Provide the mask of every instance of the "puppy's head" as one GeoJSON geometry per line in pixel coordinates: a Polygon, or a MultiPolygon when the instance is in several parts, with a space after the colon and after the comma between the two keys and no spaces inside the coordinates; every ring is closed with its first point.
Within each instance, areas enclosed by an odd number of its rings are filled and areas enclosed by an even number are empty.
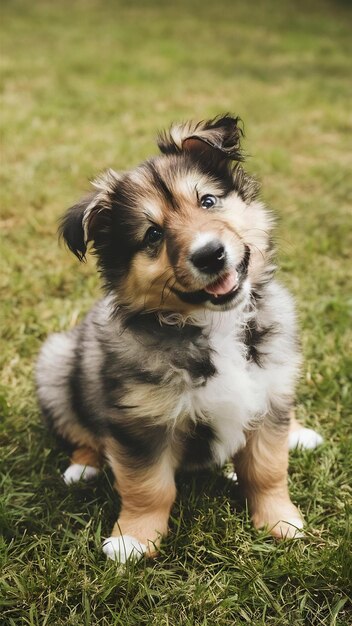
{"type": "Polygon", "coordinates": [[[269,236],[271,218],[256,198],[257,186],[249,176],[244,173],[238,162],[242,160],[240,149],[241,130],[238,119],[226,115],[207,122],[193,123],[172,126],[169,132],[160,135],[158,142],[162,155],[146,161],[132,171],[120,174],[110,170],[94,180],[95,191],[70,209],[61,222],[61,232],[70,249],[82,260],[85,256],[87,245],[91,241],[107,290],[116,294],[119,305],[129,311],[167,311],[187,314],[199,308],[222,310],[234,307],[264,280],[271,270],[269,236]]]}

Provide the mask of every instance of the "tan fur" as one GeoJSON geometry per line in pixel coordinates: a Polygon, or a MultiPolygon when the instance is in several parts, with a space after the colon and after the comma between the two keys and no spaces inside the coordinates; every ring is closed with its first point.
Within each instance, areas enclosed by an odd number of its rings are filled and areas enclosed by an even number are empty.
{"type": "MultiPolygon", "coordinates": [[[[72,463],[101,468],[103,455],[112,467],[122,502],[121,511],[112,533],[116,537],[126,535],[146,546],[149,557],[156,555],[162,536],[167,534],[169,513],[176,495],[174,473],[180,466],[192,432],[192,419],[201,423],[208,410],[214,426],[211,454],[215,462],[222,463],[244,443],[246,427],[272,402],[285,408],[291,399],[298,362],[293,339],[295,331],[294,313],[288,296],[275,284],[269,285],[273,268],[270,237],[273,221],[271,214],[256,198],[255,186],[237,165],[232,169],[230,162],[241,160],[239,120],[224,116],[208,122],[185,122],[160,135],[159,147],[166,156],[157,157],[122,175],[110,170],[94,180],[95,193],[71,209],[63,220],[62,233],[70,248],[80,259],[84,258],[88,241],[92,241],[111,298],[116,295],[116,319],[109,319],[111,303],[95,318],[94,310],[76,342],[87,336],[84,347],[88,354],[81,371],[73,368],[77,357],[75,341],[67,339],[64,348],[56,346],[57,357],[62,364],[61,389],[66,391],[66,412],[61,410],[61,400],[53,399],[53,382],[49,388],[49,410],[54,402],[56,431],[78,447],[72,455],[72,463]],[[215,297],[221,293],[216,276],[226,285],[228,278],[233,279],[227,296],[236,298],[236,282],[241,273],[243,289],[238,291],[239,318],[234,317],[233,336],[227,328],[227,315],[217,326],[211,316],[202,336],[214,361],[209,358],[210,374],[204,374],[204,400],[200,400],[198,380],[191,365],[179,366],[177,338],[165,346],[143,348],[137,332],[127,331],[128,340],[123,340],[125,314],[156,311],[160,319],[185,322],[188,316],[197,316],[199,309],[215,310],[220,302],[208,297],[218,287],[215,297]],[[260,398],[252,403],[256,380],[262,386],[260,371],[251,370],[253,363],[245,363],[245,353],[251,360],[250,348],[256,349],[255,331],[271,343],[267,355],[263,346],[262,359],[268,358],[268,383],[260,398]],[[195,264],[195,252],[210,242],[222,244],[227,253],[222,275],[195,264]],[[143,442],[143,429],[161,424],[170,426],[165,442],[168,452],[160,453],[161,447],[146,449],[146,455],[133,454],[133,439],[143,442]],[[75,418],[69,384],[70,376],[79,378],[79,395],[86,405],[95,405],[92,412],[99,428],[83,429],[80,414],[75,418]],[[115,244],[109,237],[117,229],[116,253],[124,237],[134,245],[119,271],[112,252],[115,244]],[[122,427],[131,425],[132,445],[119,443],[119,434],[104,439],[103,433],[112,433],[121,420],[122,427]],[[289,333],[287,344],[276,330],[282,309],[289,333]],[[117,384],[116,400],[105,385],[104,367],[110,380],[117,384]],[[240,392],[243,383],[243,413],[231,395],[240,392]],[[229,185],[220,173],[225,165],[235,180],[229,185]],[[214,196],[208,211],[202,197],[208,195],[214,196]],[[276,385],[280,363],[287,372],[276,385]],[[251,331],[253,322],[253,347],[243,332],[251,331]],[[148,383],[148,369],[151,365],[150,372],[160,384],[148,383]],[[250,299],[251,295],[265,300],[257,305],[250,299]],[[76,225],[81,214],[83,237],[76,225]],[[187,304],[184,300],[197,302],[205,295],[202,304],[187,304]],[[211,366],[219,378],[213,384],[211,366]],[[117,371],[110,364],[115,353],[117,371]],[[217,165],[213,176],[208,165],[217,165]],[[227,405],[234,415],[225,416],[227,405]],[[124,380],[124,356],[128,365],[124,380]],[[139,359],[148,367],[139,369],[139,359]],[[152,228],[159,231],[154,241],[152,228]],[[205,168],[204,159],[207,155],[210,160],[205,168]],[[101,321],[107,327],[102,334],[101,321]],[[287,359],[280,359],[287,349],[287,359]],[[132,376],[134,368],[140,377],[132,376]]],[[[288,425],[285,419],[276,425],[268,416],[257,429],[248,432],[245,446],[235,457],[236,472],[247,496],[254,524],[258,528],[266,527],[277,538],[295,536],[302,523],[300,513],[290,500],[287,484],[288,456],[288,425]]],[[[190,342],[184,357],[199,349],[199,364],[207,369],[200,343],[190,342]]],[[[49,352],[42,369],[52,368],[52,358],[49,352]]],[[[292,414],[291,432],[301,428],[292,414]]]]}
{"type": "MultiPolygon", "coordinates": [[[[172,311],[187,315],[203,305],[189,305],[183,302],[172,292],[171,288],[188,291],[198,290],[206,286],[199,283],[199,278],[192,273],[188,261],[195,234],[210,233],[219,238],[233,251],[235,264],[240,262],[243,257],[245,244],[250,248],[251,256],[248,273],[251,283],[255,284],[260,278],[264,267],[268,265],[268,233],[273,225],[272,217],[260,202],[255,201],[248,204],[242,200],[236,192],[221,200],[221,211],[205,211],[199,204],[199,197],[205,194],[212,194],[216,197],[221,191],[221,187],[214,179],[198,172],[180,173],[171,169],[162,157],[155,160],[156,166],[177,203],[177,210],[171,210],[166,198],[156,189],[154,182],[147,169],[141,166],[129,174],[134,192],[140,194],[140,234],[141,240],[152,222],[164,229],[168,228],[172,234],[173,244],[178,250],[178,262],[174,267],[164,244],[160,253],[153,259],[143,250],[136,254],[125,280],[119,287],[119,301],[132,309],[150,311],[157,310],[172,311]]],[[[85,241],[89,241],[92,224],[102,210],[109,210],[109,195],[113,186],[121,175],[109,169],[93,182],[99,193],[91,202],[84,213],[83,224],[85,235],[85,241]]],[[[177,145],[197,129],[197,135],[202,136],[202,125],[192,123],[174,127],[172,135],[177,145]],[[184,139],[177,140],[179,132],[184,139]]],[[[219,130],[213,130],[211,135],[220,137],[219,130]]]]}
{"type": "Polygon", "coordinates": [[[160,459],[157,464],[146,470],[142,468],[131,468],[115,440],[108,440],[106,444],[107,455],[115,476],[117,489],[122,500],[120,516],[114,526],[111,536],[130,535],[146,546],[148,556],[156,556],[161,539],[168,532],[168,520],[176,495],[173,471],[170,460],[165,457],[160,459]]]}
{"type": "Polygon", "coordinates": [[[72,444],[89,449],[95,450],[99,449],[97,438],[88,432],[88,431],[72,421],[66,421],[61,424],[59,422],[57,425],[57,430],[58,434],[64,438],[69,440],[72,444]]]}
{"type": "Polygon", "coordinates": [[[100,469],[103,464],[103,457],[98,451],[91,448],[87,446],[81,446],[75,449],[71,457],[71,463],[74,464],[88,465],[95,468],[100,469]]]}
{"type": "Polygon", "coordinates": [[[302,518],[297,508],[293,504],[290,499],[287,482],[288,456],[288,436],[286,431],[282,431],[271,424],[264,421],[258,429],[249,433],[246,446],[235,456],[235,466],[239,481],[247,498],[253,522],[256,528],[266,527],[271,534],[277,538],[292,537],[298,534],[295,524],[300,528],[302,518]]]}
{"type": "Polygon", "coordinates": [[[302,425],[296,420],[295,415],[293,410],[291,413],[290,428],[290,432],[295,432],[301,429],[302,427],[302,425]]]}
{"type": "MultiPolygon", "coordinates": [[[[264,213],[261,205],[248,207],[235,195],[225,200],[221,214],[217,212],[205,212],[198,204],[194,186],[182,182],[182,189],[176,180],[170,180],[170,187],[177,196],[179,204],[177,212],[171,214],[168,206],[154,199],[154,211],[159,217],[158,223],[162,228],[168,227],[172,233],[174,242],[177,247],[179,260],[174,268],[171,263],[164,244],[158,258],[152,259],[143,251],[136,254],[128,274],[120,290],[120,298],[126,303],[131,303],[135,309],[152,310],[170,310],[186,314],[199,307],[183,303],[170,289],[173,288],[192,291],[200,288],[199,278],[194,276],[187,261],[195,235],[210,232],[230,246],[236,256],[236,263],[240,262],[243,256],[245,243],[251,250],[251,259],[249,269],[249,275],[254,285],[268,261],[267,233],[271,228],[271,217],[264,213]],[[234,211],[234,202],[238,203],[238,209],[234,211]]],[[[213,184],[204,182],[204,189],[199,185],[200,192],[218,193],[213,184]]],[[[146,203],[144,209],[148,212],[146,203]]]]}
{"type": "Polygon", "coordinates": [[[175,284],[175,278],[164,248],[157,259],[152,260],[143,253],[137,254],[132,264],[129,272],[122,288],[122,297],[124,301],[133,303],[134,307],[148,311],[163,309],[167,310],[178,303],[178,298],[170,291],[170,287],[175,284]]]}
{"type": "MultiPolygon", "coordinates": [[[[156,259],[151,259],[143,250],[136,255],[125,281],[120,290],[120,296],[124,302],[130,302],[133,307],[146,310],[173,310],[186,315],[199,306],[185,304],[171,292],[171,288],[193,291],[203,287],[199,283],[199,277],[194,276],[187,261],[195,235],[210,232],[230,247],[235,255],[235,262],[239,264],[244,254],[244,244],[250,247],[251,255],[249,274],[252,284],[256,283],[268,261],[268,233],[272,227],[272,218],[259,202],[255,202],[248,206],[234,193],[222,201],[221,211],[208,212],[199,206],[196,190],[200,196],[206,193],[218,194],[219,190],[217,184],[204,176],[194,180],[190,173],[188,180],[184,175],[180,178],[159,167],[178,203],[177,211],[170,212],[170,208],[164,200],[156,196],[150,180],[142,173],[138,174],[138,183],[143,178],[145,194],[141,202],[144,212],[160,226],[169,229],[178,252],[178,263],[173,267],[164,245],[156,259]]],[[[145,229],[151,224],[146,220],[145,229]]]]}

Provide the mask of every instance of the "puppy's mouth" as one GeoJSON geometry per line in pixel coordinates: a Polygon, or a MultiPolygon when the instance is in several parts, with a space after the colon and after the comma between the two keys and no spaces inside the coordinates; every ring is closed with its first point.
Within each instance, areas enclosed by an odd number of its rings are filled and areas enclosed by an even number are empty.
{"type": "Polygon", "coordinates": [[[229,295],[231,293],[237,289],[239,285],[238,274],[237,270],[232,272],[228,273],[219,278],[214,282],[205,287],[203,290],[204,291],[212,296],[217,299],[217,298],[229,295]]]}
{"type": "Polygon", "coordinates": [[[173,288],[172,291],[177,294],[180,299],[185,302],[191,304],[201,304],[208,301],[217,306],[227,304],[236,298],[247,275],[250,256],[250,249],[246,245],[244,257],[235,270],[224,273],[215,280],[200,290],[189,292],[183,291],[173,288]]]}

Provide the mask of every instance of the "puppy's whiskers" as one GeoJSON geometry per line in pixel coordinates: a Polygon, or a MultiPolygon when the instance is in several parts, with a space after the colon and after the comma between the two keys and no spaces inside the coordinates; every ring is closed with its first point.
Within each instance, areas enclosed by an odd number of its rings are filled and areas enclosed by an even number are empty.
{"type": "Polygon", "coordinates": [[[255,245],[257,244],[250,243],[252,244],[247,243],[246,245],[251,249],[254,248],[259,252],[262,257],[263,261],[265,261],[265,256],[262,250],[255,245]]]}
{"type": "Polygon", "coordinates": [[[173,276],[170,276],[166,281],[164,285],[161,293],[160,306],[161,306],[164,304],[165,300],[168,296],[172,290],[177,281],[176,280],[173,276]],[[170,288],[168,284],[170,280],[171,280],[174,279],[174,281],[170,288]],[[165,299],[165,290],[168,289],[168,292],[165,299]]]}

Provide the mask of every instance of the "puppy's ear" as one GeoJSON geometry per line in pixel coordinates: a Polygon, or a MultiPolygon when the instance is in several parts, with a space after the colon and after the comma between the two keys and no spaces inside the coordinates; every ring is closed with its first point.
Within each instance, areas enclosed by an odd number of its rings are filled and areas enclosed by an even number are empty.
{"type": "Polygon", "coordinates": [[[170,130],[159,134],[158,141],[158,145],[161,151],[166,154],[176,154],[182,151],[188,151],[192,153],[196,156],[211,153],[219,158],[229,160],[242,161],[243,157],[241,153],[240,142],[243,135],[243,131],[239,117],[234,118],[227,114],[208,121],[203,121],[198,123],[188,122],[171,126],[170,130]]]}
{"type": "Polygon", "coordinates": [[[120,176],[118,173],[110,169],[102,174],[91,183],[97,190],[90,194],[69,209],[61,220],[59,227],[59,234],[64,240],[69,248],[78,258],[81,261],[85,260],[85,256],[88,242],[91,240],[96,248],[104,232],[106,233],[109,228],[111,221],[111,196],[116,190],[120,176]]]}

